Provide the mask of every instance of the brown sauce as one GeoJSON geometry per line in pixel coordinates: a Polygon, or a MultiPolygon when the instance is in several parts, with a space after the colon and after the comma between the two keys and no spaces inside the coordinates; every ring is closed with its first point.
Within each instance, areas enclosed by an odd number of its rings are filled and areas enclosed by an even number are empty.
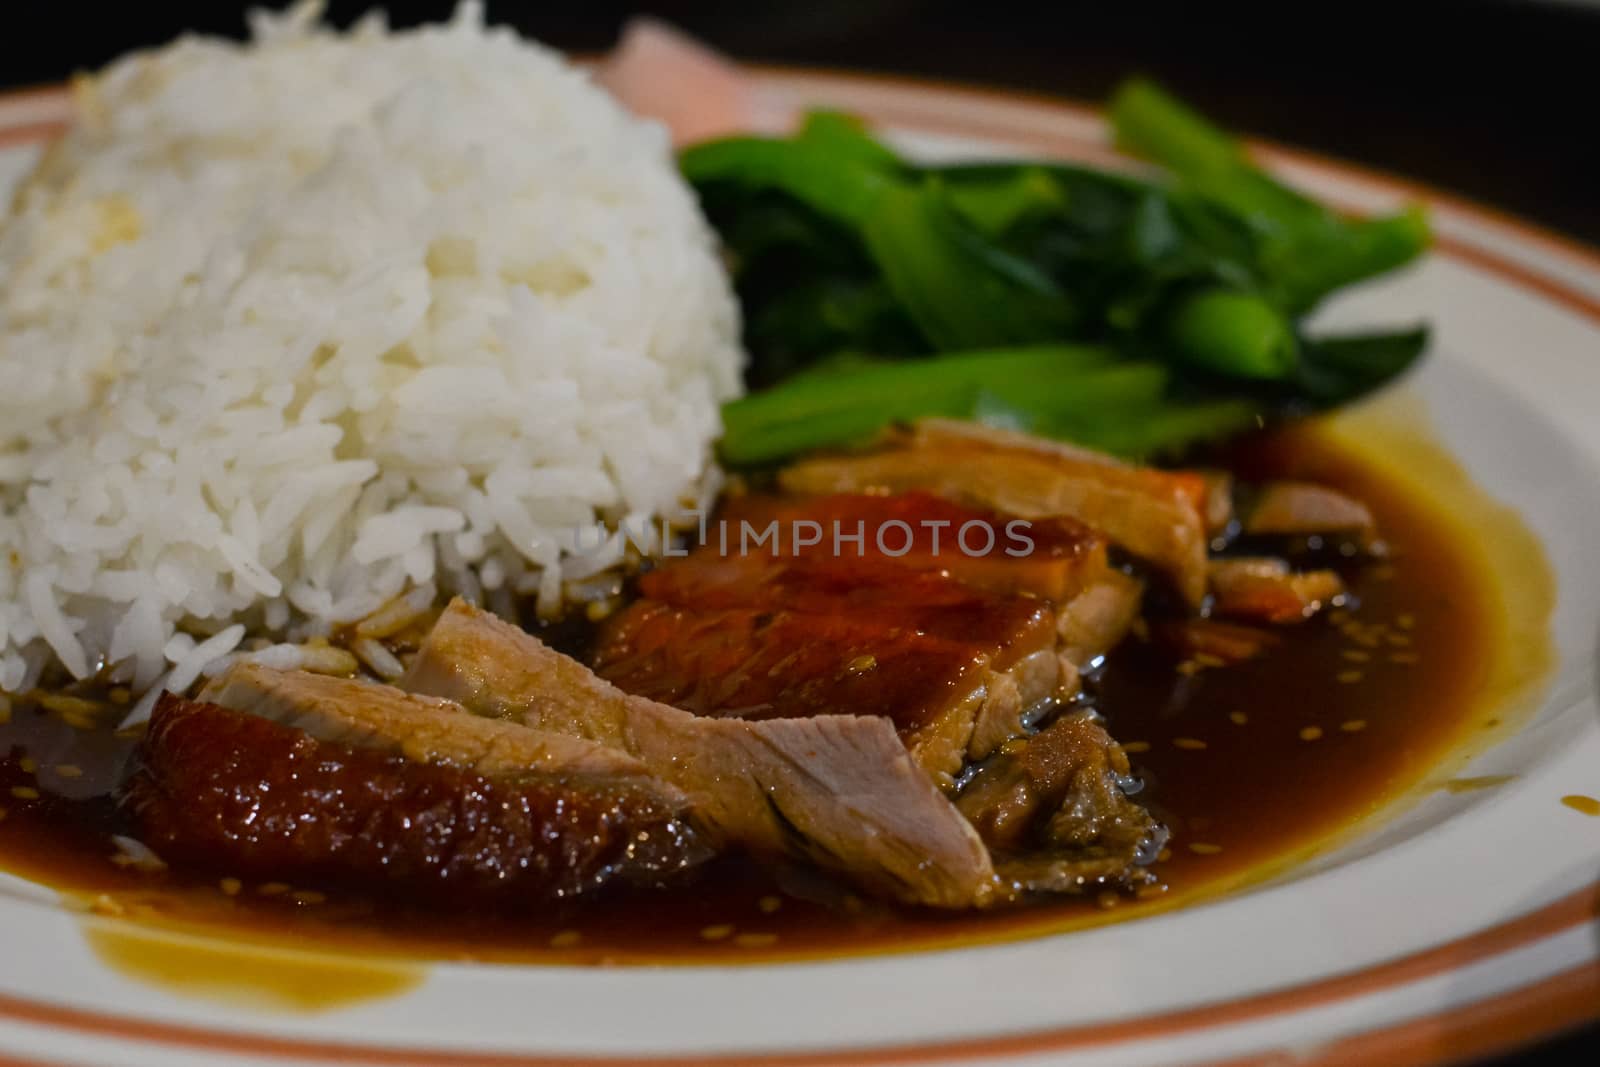
{"type": "MultiPolygon", "coordinates": [[[[833,892],[823,904],[784,892],[777,877],[740,860],[718,861],[687,889],[626,895],[518,916],[454,913],[389,899],[306,891],[312,887],[247,885],[111,861],[123,822],[105,791],[121,774],[133,742],[75,716],[15,700],[0,732],[0,866],[53,887],[95,913],[262,945],[313,944],[372,955],[429,959],[601,963],[701,963],[844,955],[1011,939],[1134,917],[1255,881],[1339,838],[1363,820],[1428,784],[1442,786],[1466,751],[1514,722],[1503,703],[1542,673],[1550,581],[1529,535],[1470,488],[1444,458],[1419,446],[1401,460],[1428,471],[1432,497],[1326,434],[1300,431],[1246,444],[1226,458],[1241,478],[1296,477],[1341,487],[1371,504],[1393,556],[1384,563],[1339,563],[1359,606],[1282,630],[1283,643],[1263,659],[1232,667],[1183,671],[1174,652],[1132,639],[1117,651],[1097,684],[1097,702],[1113,735],[1129,745],[1146,801],[1174,832],[1157,870],[1164,884],[1133,899],[1068,900],[991,914],[939,914],[906,910],[833,892]],[[1528,604],[1508,608],[1500,555],[1519,553],[1528,604]],[[1509,634],[1534,634],[1515,664],[1505,660],[1509,634]],[[1486,549],[1481,540],[1499,522],[1507,544],[1486,549]]],[[[98,934],[94,943],[118,966],[153,978],[129,943],[98,934]]]]}

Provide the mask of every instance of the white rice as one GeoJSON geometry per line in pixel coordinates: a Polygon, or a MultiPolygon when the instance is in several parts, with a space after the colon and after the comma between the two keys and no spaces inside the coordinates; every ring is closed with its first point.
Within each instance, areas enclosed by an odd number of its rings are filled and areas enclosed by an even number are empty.
{"type": "MultiPolygon", "coordinates": [[[[555,53],[483,25],[478,5],[464,4],[451,24],[392,34],[374,17],[343,36],[317,26],[315,5],[253,18],[254,44],[192,38],[123,60],[78,88],[79,120],[25,184],[0,227],[0,489],[0,690],[21,690],[54,665],[81,679],[105,668],[138,689],[191,682],[250,635],[284,646],[384,609],[415,618],[417,604],[394,600],[417,587],[559,604],[568,562],[585,589],[623,556],[612,543],[572,556],[574,528],[663,516],[699,502],[716,477],[708,459],[720,402],[738,391],[737,311],[709,231],[674,167],[665,130],[630,117],[555,53]]],[[[364,646],[369,665],[383,673],[395,665],[364,646]]]]}

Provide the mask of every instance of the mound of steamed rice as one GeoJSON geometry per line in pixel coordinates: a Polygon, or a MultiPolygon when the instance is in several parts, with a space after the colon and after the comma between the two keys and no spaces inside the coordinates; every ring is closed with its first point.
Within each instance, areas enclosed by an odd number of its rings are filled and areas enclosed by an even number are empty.
{"type": "Polygon", "coordinates": [[[594,525],[675,514],[710,491],[719,402],[738,391],[737,311],[710,232],[674,166],[664,129],[632,118],[555,53],[484,26],[477,6],[465,4],[451,24],[396,34],[372,17],[344,36],[317,26],[314,6],[255,20],[251,45],[193,38],[123,60],[78,89],[79,119],[22,187],[0,231],[0,533],[10,564],[0,567],[0,689],[16,693],[55,667],[81,679],[104,671],[139,690],[184,686],[219,657],[277,641],[300,641],[370,615],[398,596],[462,591],[494,603],[534,595],[543,610],[602,582],[624,554],[620,537],[600,543],[594,525]]]}

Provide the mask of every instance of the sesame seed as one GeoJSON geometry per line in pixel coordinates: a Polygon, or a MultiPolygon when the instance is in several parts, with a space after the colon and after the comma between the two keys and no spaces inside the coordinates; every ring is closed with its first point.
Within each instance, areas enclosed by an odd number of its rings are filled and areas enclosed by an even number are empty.
{"type": "Polygon", "coordinates": [[[741,934],[734,938],[734,944],[742,948],[759,948],[768,947],[778,942],[778,935],[769,933],[747,933],[741,934]]]}
{"type": "Polygon", "coordinates": [[[1245,725],[1248,721],[1248,716],[1243,711],[1234,711],[1229,713],[1229,718],[1231,722],[1237,725],[1245,725]]]}
{"type": "Polygon", "coordinates": [[[1204,750],[1207,746],[1204,741],[1198,739],[1186,738],[1174,738],[1172,743],[1176,747],[1187,750],[1204,750]]]}
{"type": "Polygon", "coordinates": [[[11,793],[15,798],[23,800],[35,800],[40,798],[40,794],[38,790],[31,787],[21,786],[11,788],[11,793]]]}
{"type": "Polygon", "coordinates": [[[1371,576],[1378,581],[1389,581],[1393,579],[1395,575],[1395,568],[1391,565],[1385,564],[1372,569],[1371,576]]]}
{"type": "Polygon", "coordinates": [[[1171,859],[1172,853],[1170,848],[1163,848],[1158,853],[1156,857],[1156,862],[1165,862],[1171,859]]]}
{"type": "Polygon", "coordinates": [[[131,691],[125,687],[114,687],[106,694],[111,703],[118,705],[124,705],[130,702],[131,698],[131,691]]]}
{"type": "Polygon", "coordinates": [[[1176,670],[1180,675],[1189,676],[1193,676],[1201,669],[1199,663],[1192,659],[1185,660],[1177,664],[1176,670]]]}
{"type": "Polygon", "coordinates": [[[1096,905],[1102,909],[1107,910],[1114,908],[1120,904],[1120,896],[1114,891],[1110,890],[1106,890],[1097,895],[1096,900],[1096,905]]]}
{"type": "Polygon", "coordinates": [[[1303,740],[1308,742],[1318,740],[1323,736],[1323,732],[1320,727],[1312,726],[1308,726],[1299,731],[1299,737],[1303,740]]]}
{"type": "Polygon", "coordinates": [[[1341,652],[1341,655],[1345,660],[1353,662],[1368,662],[1371,658],[1371,653],[1356,649],[1346,649],[1341,652]]]}
{"type": "Polygon", "coordinates": [[[1345,684],[1353,684],[1361,681],[1364,676],[1362,671],[1357,670],[1348,670],[1339,672],[1336,676],[1336,680],[1340,683],[1345,684]]]}
{"type": "Polygon", "coordinates": [[[1209,843],[1196,842],[1188,844],[1188,847],[1191,852],[1202,855],[1212,855],[1222,852],[1221,846],[1209,843]]]}
{"type": "Polygon", "coordinates": [[[734,927],[728,924],[719,924],[701,928],[700,937],[705,940],[714,941],[725,939],[733,933],[734,927]]]}
{"type": "Polygon", "coordinates": [[[1151,746],[1148,742],[1140,741],[1125,742],[1121,746],[1125,753],[1135,754],[1149,751],[1151,746]]]}
{"type": "Polygon", "coordinates": [[[1402,613],[1395,618],[1395,625],[1401,629],[1410,630],[1414,628],[1416,624],[1415,616],[1409,613],[1402,613]]]}
{"type": "Polygon", "coordinates": [[[292,894],[290,899],[298,904],[310,906],[317,905],[325,902],[327,898],[325,894],[314,890],[301,890],[292,894]]]}
{"type": "Polygon", "coordinates": [[[1330,622],[1337,627],[1342,627],[1352,620],[1349,611],[1345,609],[1335,609],[1327,615],[1330,622]]]}
{"type": "Polygon", "coordinates": [[[878,665],[875,655],[865,654],[856,657],[850,661],[846,668],[849,673],[858,674],[872,670],[878,665]]]}
{"type": "Polygon", "coordinates": [[[778,911],[782,906],[783,902],[780,897],[771,895],[761,897],[758,902],[758,907],[761,912],[765,914],[772,914],[778,911]]]}
{"type": "Polygon", "coordinates": [[[1401,665],[1410,665],[1419,662],[1420,658],[1419,654],[1412,652],[1397,652],[1389,654],[1389,662],[1401,665]]]}
{"type": "Polygon", "coordinates": [[[1411,645],[1411,638],[1403,634],[1388,634],[1385,639],[1390,646],[1398,648],[1405,648],[1411,645]]]}
{"type": "Polygon", "coordinates": [[[582,941],[582,934],[576,930],[564,930],[551,937],[548,943],[551,948],[560,949],[574,947],[582,941]]]}
{"type": "Polygon", "coordinates": [[[17,762],[18,767],[23,773],[31,775],[36,773],[37,769],[37,763],[33,758],[26,756],[22,756],[17,762]]]}
{"type": "Polygon", "coordinates": [[[1135,896],[1140,899],[1151,899],[1163,895],[1170,889],[1165,883],[1158,882],[1141,887],[1135,891],[1135,896]]]}
{"type": "Polygon", "coordinates": [[[288,892],[291,887],[285,883],[277,882],[270,882],[260,885],[257,889],[257,893],[264,896],[274,896],[281,895],[288,892]]]}
{"type": "Polygon", "coordinates": [[[1349,733],[1359,732],[1365,729],[1367,725],[1366,721],[1357,719],[1343,722],[1339,728],[1343,731],[1349,733]]]}
{"type": "Polygon", "coordinates": [[[0,807],[0,821],[4,820],[7,814],[7,810],[3,807],[0,807]]]}
{"type": "Polygon", "coordinates": [[[64,778],[77,778],[82,777],[83,773],[81,768],[72,764],[59,764],[54,769],[56,774],[64,778]]]}
{"type": "Polygon", "coordinates": [[[1226,666],[1226,661],[1215,655],[1207,653],[1199,652],[1194,654],[1193,660],[1198,666],[1208,668],[1216,668],[1226,666]]]}
{"type": "Polygon", "coordinates": [[[231,897],[236,896],[241,892],[243,885],[239,879],[230,877],[225,877],[220,880],[219,887],[224,894],[231,897]]]}

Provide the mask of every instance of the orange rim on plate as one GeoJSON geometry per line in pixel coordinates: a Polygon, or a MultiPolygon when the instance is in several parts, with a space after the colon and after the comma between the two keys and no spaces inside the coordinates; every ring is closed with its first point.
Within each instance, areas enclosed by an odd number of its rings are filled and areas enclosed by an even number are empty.
{"type": "MultiPolygon", "coordinates": [[[[554,1055],[413,1049],[285,1037],[138,1019],[0,994],[0,1019],[171,1047],[287,1059],[474,1067],[554,1067],[561,1064],[667,1067],[723,1062],[788,1067],[815,1064],[945,1061],[1073,1051],[1254,1021],[1395,988],[1491,959],[1600,920],[1600,882],[1522,916],[1446,943],[1362,969],[1246,997],[1148,1016],[1011,1035],[811,1052],[704,1055],[554,1055]]],[[[1332,1040],[1310,1053],[1266,1052],[1228,1061],[1237,1067],[1293,1062],[1300,1065],[1441,1063],[1498,1052],[1600,1019],[1600,960],[1594,960],[1497,996],[1332,1040]]],[[[758,77],[803,97],[808,87],[866,96],[847,105],[873,123],[923,132],[1013,142],[1037,151],[1089,160],[1112,158],[1105,143],[1052,128],[1052,121],[1101,122],[1097,109],[1040,94],[946,84],[931,80],[791,67],[752,67],[758,77]],[[951,103],[966,105],[968,115],[956,114],[951,103]]],[[[1335,177],[1436,206],[1593,271],[1600,271],[1600,251],[1478,203],[1411,180],[1254,139],[1248,143],[1262,160],[1312,167],[1335,177]]],[[[1435,250],[1600,323],[1600,298],[1476,242],[1440,235],[1435,250]]],[[[0,129],[0,148],[45,140],[65,128],[65,118],[47,118],[0,129]]],[[[66,89],[45,87],[0,94],[0,103],[32,101],[66,110],[66,89]]],[[[0,1067],[41,1067],[40,1062],[0,1056],[0,1067]]]]}

